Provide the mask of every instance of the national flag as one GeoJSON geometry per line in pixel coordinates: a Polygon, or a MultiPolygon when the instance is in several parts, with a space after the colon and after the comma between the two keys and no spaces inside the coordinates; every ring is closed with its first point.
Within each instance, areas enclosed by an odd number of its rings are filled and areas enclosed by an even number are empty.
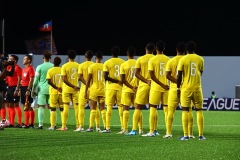
{"type": "Polygon", "coordinates": [[[52,22],[50,21],[48,22],[47,22],[40,26],[39,29],[41,31],[51,31],[52,29],[52,22]]]}

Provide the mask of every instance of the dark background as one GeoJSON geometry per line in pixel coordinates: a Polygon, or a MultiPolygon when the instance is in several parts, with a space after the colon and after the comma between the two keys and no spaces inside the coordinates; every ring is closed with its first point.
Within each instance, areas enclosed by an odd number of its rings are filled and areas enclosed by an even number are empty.
{"type": "MultiPolygon", "coordinates": [[[[50,32],[39,32],[39,26],[52,19],[53,23],[53,35],[57,49],[58,54],[66,54],[67,49],[75,49],[79,54],[83,54],[88,49],[95,51],[99,50],[103,51],[105,55],[110,55],[110,50],[113,45],[119,45],[124,56],[128,46],[135,46],[140,56],[145,53],[144,48],[147,42],[155,42],[163,39],[166,43],[166,55],[172,56],[176,55],[175,48],[177,42],[193,40],[197,43],[197,53],[203,56],[211,56],[215,55],[222,56],[235,56],[239,55],[240,19],[240,10],[237,4],[225,1],[221,2],[217,1],[211,1],[207,2],[203,1],[154,1],[150,0],[146,1],[136,0],[121,1],[107,0],[101,0],[95,1],[91,0],[85,1],[81,0],[67,1],[47,1],[43,0],[38,2],[30,1],[5,2],[1,0],[0,7],[0,18],[5,20],[5,52],[17,54],[26,54],[27,50],[25,40],[33,39],[46,34],[50,34],[50,32]]],[[[0,45],[2,51],[2,41],[0,45]]]]}

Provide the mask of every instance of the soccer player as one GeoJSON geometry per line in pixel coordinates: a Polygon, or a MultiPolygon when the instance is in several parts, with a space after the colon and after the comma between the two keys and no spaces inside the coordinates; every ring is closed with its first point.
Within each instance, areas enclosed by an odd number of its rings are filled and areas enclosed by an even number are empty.
{"type": "Polygon", "coordinates": [[[159,135],[158,131],[157,133],[158,115],[157,107],[160,103],[163,108],[165,116],[165,122],[166,124],[167,111],[168,107],[167,103],[168,99],[168,92],[169,88],[168,81],[166,77],[166,71],[165,73],[167,63],[170,58],[164,54],[165,46],[165,42],[161,40],[157,42],[156,43],[156,56],[152,57],[149,61],[148,66],[149,73],[151,78],[151,87],[149,95],[149,105],[150,109],[149,116],[149,122],[150,130],[147,134],[141,135],[144,136],[148,136],[153,137],[151,136],[159,135]]]}
{"type": "Polygon", "coordinates": [[[192,106],[191,107],[191,102],[193,102],[195,109],[197,113],[197,122],[198,128],[199,140],[203,140],[207,139],[203,136],[203,122],[204,120],[202,108],[203,106],[203,97],[201,81],[201,76],[204,69],[204,58],[195,53],[196,49],[196,43],[193,41],[189,41],[186,45],[186,49],[187,55],[186,55],[180,59],[178,65],[177,70],[178,74],[177,79],[177,94],[180,99],[181,104],[182,108],[182,123],[184,135],[178,140],[189,140],[188,125],[189,121],[188,116],[189,118],[189,110],[192,106]],[[181,85],[181,90],[180,88],[181,85]]]}
{"type": "Polygon", "coordinates": [[[74,131],[82,132],[80,131],[84,131],[84,109],[87,103],[87,99],[84,97],[86,85],[86,83],[88,75],[88,67],[95,62],[92,61],[93,53],[93,51],[91,50],[87,50],[85,53],[85,57],[86,61],[80,64],[78,70],[78,75],[79,79],[81,82],[81,88],[79,94],[78,103],[79,101],[79,115],[78,113],[79,128],[78,128],[74,131]]]}
{"type": "Polygon", "coordinates": [[[18,56],[14,55],[11,55],[8,60],[14,62],[14,67],[15,67],[13,76],[8,76],[6,77],[6,81],[8,85],[8,88],[6,96],[6,101],[10,110],[9,121],[10,119],[10,125],[13,126],[14,126],[15,114],[16,113],[15,110],[17,111],[18,119],[18,124],[14,127],[17,128],[22,128],[22,111],[20,105],[19,107],[20,97],[19,92],[21,79],[22,73],[22,68],[17,64],[19,59],[18,56]]]}
{"type": "MultiPolygon", "coordinates": [[[[166,128],[166,135],[163,136],[163,138],[171,138],[172,136],[172,127],[173,119],[175,111],[178,106],[180,102],[180,100],[177,96],[177,66],[179,61],[185,54],[185,43],[183,42],[178,42],[177,45],[176,49],[177,55],[169,60],[166,67],[166,76],[169,81],[170,79],[170,88],[168,97],[168,112],[166,128]]],[[[193,120],[192,107],[190,107],[189,110],[189,132],[189,136],[190,138],[194,138],[193,134],[192,136],[193,120]]]]}
{"type": "Polygon", "coordinates": [[[38,129],[43,129],[44,115],[44,110],[46,105],[47,105],[49,109],[49,85],[47,80],[46,77],[48,70],[54,66],[50,61],[51,59],[51,52],[49,51],[45,51],[43,57],[43,63],[37,66],[36,70],[35,75],[33,86],[32,93],[33,98],[37,96],[38,96],[37,100],[38,108],[38,120],[39,124],[37,128],[38,129]]]}
{"type": "MultiPolygon", "coordinates": [[[[88,67],[88,76],[86,84],[84,97],[87,99],[89,99],[90,109],[91,109],[90,114],[90,119],[89,128],[85,131],[89,132],[93,132],[94,121],[96,117],[97,112],[96,114],[97,103],[99,103],[99,107],[101,111],[104,128],[106,128],[106,119],[105,100],[105,83],[103,73],[103,63],[101,63],[101,61],[103,57],[103,55],[101,51],[99,51],[95,54],[96,62],[88,67]],[[88,89],[90,87],[89,91],[88,93],[88,89]],[[90,85],[91,83],[91,87],[90,85]]],[[[101,126],[97,126],[96,131],[99,132],[101,131],[99,127],[101,126]]]]}
{"type": "Polygon", "coordinates": [[[35,71],[32,65],[31,66],[32,60],[32,56],[30,55],[25,55],[23,59],[23,65],[25,66],[22,70],[21,90],[20,88],[21,95],[21,102],[24,106],[24,112],[25,122],[23,126],[21,127],[26,128],[34,128],[35,112],[31,106],[30,108],[32,101],[33,103],[33,99],[31,96],[31,91],[33,84],[34,79],[35,71]],[[25,105],[25,102],[27,102],[27,105],[25,105]],[[30,120],[30,125],[29,122],[29,118],[30,120]]]}
{"type": "Polygon", "coordinates": [[[50,84],[49,90],[51,111],[50,116],[50,122],[51,126],[47,129],[50,130],[55,130],[56,128],[56,108],[59,107],[61,115],[61,121],[62,119],[63,111],[62,94],[62,86],[61,69],[60,65],[61,63],[61,58],[59,57],[55,57],[54,60],[54,67],[48,70],[46,78],[48,82],[49,86],[50,84]]]}
{"type": "Polygon", "coordinates": [[[134,105],[135,95],[135,94],[137,90],[137,83],[133,83],[137,81],[134,73],[134,69],[136,62],[136,61],[134,58],[136,51],[134,47],[129,47],[127,51],[128,60],[123,63],[122,64],[120,67],[120,74],[121,80],[123,84],[121,100],[121,102],[123,106],[123,130],[117,134],[127,134],[128,132],[129,110],[130,105],[134,105]]]}
{"type": "MultiPolygon", "coordinates": [[[[145,104],[148,104],[149,94],[151,82],[151,78],[148,71],[148,63],[150,59],[150,58],[154,57],[153,52],[155,51],[155,47],[154,43],[150,42],[145,46],[146,54],[138,58],[136,62],[135,69],[135,76],[139,79],[139,83],[138,88],[136,93],[135,104],[135,108],[133,116],[133,122],[132,131],[127,134],[130,135],[136,135],[137,133],[137,126],[139,122],[141,123],[142,121],[142,109],[145,104]]],[[[142,129],[142,124],[139,124],[141,125],[140,129],[142,129]]],[[[139,133],[142,133],[142,131],[139,131],[139,133]]]]}
{"type": "Polygon", "coordinates": [[[69,114],[69,109],[70,101],[72,102],[75,112],[76,130],[79,126],[78,119],[78,97],[79,93],[78,93],[80,89],[78,85],[78,72],[79,64],[76,62],[74,60],[76,56],[76,51],[74,50],[68,50],[68,62],[63,65],[61,69],[61,76],[64,83],[63,82],[62,91],[62,99],[64,108],[63,112],[62,123],[62,127],[56,130],[62,131],[66,131],[66,125],[69,114]]]}
{"type": "Polygon", "coordinates": [[[120,78],[120,67],[124,60],[120,58],[118,58],[118,56],[120,53],[120,48],[117,46],[113,46],[111,49],[112,58],[108,59],[110,60],[105,61],[103,69],[104,75],[104,77],[106,81],[106,93],[105,93],[107,109],[106,122],[106,130],[103,131],[103,133],[111,133],[110,128],[112,112],[112,107],[115,105],[113,104],[117,104],[119,113],[121,128],[122,130],[123,128],[123,121],[122,123],[123,115],[123,108],[121,104],[121,98],[122,84],[120,78]]]}

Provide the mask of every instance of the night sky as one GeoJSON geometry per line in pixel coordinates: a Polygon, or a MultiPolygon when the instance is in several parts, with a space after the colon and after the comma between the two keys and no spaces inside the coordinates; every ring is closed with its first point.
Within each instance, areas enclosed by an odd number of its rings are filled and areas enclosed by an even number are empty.
{"type": "MultiPolygon", "coordinates": [[[[5,52],[11,54],[26,54],[27,50],[25,40],[36,38],[49,33],[39,31],[39,26],[50,20],[53,20],[53,35],[57,49],[58,54],[66,54],[68,49],[75,49],[79,54],[83,54],[87,49],[92,49],[94,52],[98,50],[103,51],[105,55],[110,55],[110,50],[113,45],[118,45],[121,49],[122,55],[124,55],[128,46],[134,46],[137,50],[137,55],[142,55],[145,53],[144,48],[148,42],[155,42],[159,40],[164,40],[166,44],[165,54],[169,56],[176,55],[175,49],[177,42],[193,40],[197,43],[197,53],[203,56],[212,56],[216,55],[223,56],[229,56],[240,55],[240,12],[237,4],[222,2],[184,1],[154,1],[150,0],[146,1],[136,0],[121,1],[107,0],[70,1],[64,2],[46,0],[36,2],[30,1],[4,2],[0,1],[0,18],[5,20],[5,52]]],[[[2,51],[2,37],[0,46],[2,51]]]]}

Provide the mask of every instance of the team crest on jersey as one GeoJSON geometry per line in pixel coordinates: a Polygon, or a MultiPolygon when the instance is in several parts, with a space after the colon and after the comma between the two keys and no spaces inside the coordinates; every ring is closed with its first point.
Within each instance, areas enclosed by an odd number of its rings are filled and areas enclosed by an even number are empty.
{"type": "Polygon", "coordinates": [[[24,73],[24,77],[28,76],[27,75],[27,73],[24,73]]]}

